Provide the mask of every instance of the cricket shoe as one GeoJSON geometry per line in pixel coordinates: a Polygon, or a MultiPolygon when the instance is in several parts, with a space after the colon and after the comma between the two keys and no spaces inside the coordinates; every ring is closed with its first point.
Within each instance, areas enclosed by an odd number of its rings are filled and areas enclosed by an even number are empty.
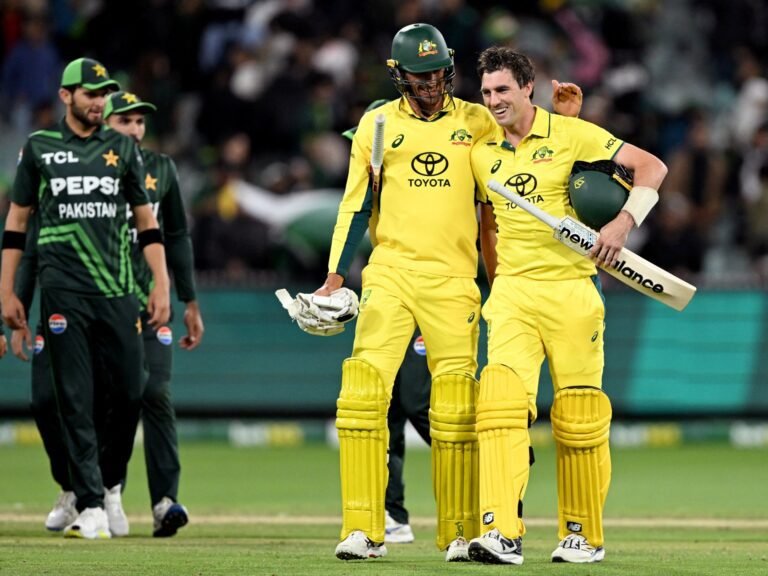
{"type": "Polygon", "coordinates": [[[179,529],[187,524],[189,519],[187,509],[182,505],[168,497],[163,497],[161,501],[154,505],[153,510],[153,537],[170,537],[175,535],[179,529]]]}
{"type": "Polygon", "coordinates": [[[522,538],[509,539],[503,536],[497,528],[494,529],[479,537],[472,539],[469,545],[469,558],[474,561],[489,564],[507,564],[522,565],[524,560],[522,553],[522,538]]]}
{"type": "Polygon", "coordinates": [[[446,562],[466,562],[470,561],[469,552],[468,554],[469,545],[466,539],[462,537],[456,537],[449,545],[446,551],[446,562]]]}
{"type": "Polygon", "coordinates": [[[601,546],[595,547],[590,544],[584,536],[577,534],[569,534],[560,542],[558,546],[553,552],[551,556],[552,562],[585,563],[601,562],[605,556],[605,549],[601,546]]]}
{"type": "Polygon", "coordinates": [[[107,539],[111,538],[107,514],[103,508],[94,507],[83,509],[79,514],[72,524],[68,525],[64,530],[64,538],[70,538],[99,539],[107,539]]]}
{"type": "Polygon", "coordinates": [[[76,497],[73,491],[61,491],[53,508],[48,515],[45,524],[47,529],[53,531],[60,531],[74,522],[78,515],[77,510],[75,506],[76,502],[76,497]]]}
{"type": "Polygon", "coordinates": [[[385,543],[412,543],[414,540],[414,535],[409,523],[402,523],[398,522],[392,518],[387,510],[385,518],[385,543]]]}
{"type": "Polygon", "coordinates": [[[386,546],[383,543],[377,544],[368,538],[363,531],[357,530],[352,532],[343,540],[337,546],[335,552],[336,557],[342,560],[364,560],[370,558],[376,558],[386,556],[387,552],[386,546]]]}
{"type": "Polygon", "coordinates": [[[119,483],[110,489],[105,487],[104,500],[104,506],[109,524],[109,530],[112,536],[117,537],[127,536],[129,533],[129,523],[122,506],[121,493],[122,486],[119,483]]]}

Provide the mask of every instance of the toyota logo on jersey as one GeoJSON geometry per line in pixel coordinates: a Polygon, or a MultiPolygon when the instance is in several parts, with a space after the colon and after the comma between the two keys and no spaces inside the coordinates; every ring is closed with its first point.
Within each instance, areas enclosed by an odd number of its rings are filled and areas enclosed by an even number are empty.
{"type": "Polygon", "coordinates": [[[157,338],[160,343],[167,346],[172,344],[173,339],[172,332],[170,328],[166,326],[163,326],[158,329],[157,334],[157,338]]]}
{"type": "Polygon", "coordinates": [[[423,152],[413,158],[411,164],[413,171],[422,176],[431,177],[437,176],[443,174],[448,168],[448,161],[446,157],[437,152],[423,152]]]}
{"type": "Polygon", "coordinates": [[[63,333],[67,328],[67,320],[63,315],[59,314],[53,314],[48,318],[48,323],[50,331],[55,335],[59,335],[63,333]]]}

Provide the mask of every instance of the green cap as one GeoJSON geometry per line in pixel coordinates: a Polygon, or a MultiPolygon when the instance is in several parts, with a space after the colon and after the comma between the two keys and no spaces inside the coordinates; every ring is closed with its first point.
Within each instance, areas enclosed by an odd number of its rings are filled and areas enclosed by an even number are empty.
{"type": "Polygon", "coordinates": [[[80,86],[89,90],[95,90],[105,88],[110,88],[114,90],[119,90],[120,86],[118,82],[111,79],[107,70],[101,63],[93,59],[87,58],[79,58],[69,63],[62,74],[61,87],[70,88],[80,86]]]}
{"type": "MultiPolygon", "coordinates": [[[[365,112],[368,112],[377,108],[389,102],[388,100],[384,99],[374,100],[366,109],[365,112]]],[[[343,132],[341,135],[348,139],[352,140],[357,130],[357,126],[356,126],[343,132]]]]}
{"type": "Polygon", "coordinates": [[[157,110],[156,106],[148,102],[143,101],[136,95],[132,93],[124,91],[118,91],[109,95],[104,109],[103,116],[106,120],[111,114],[122,114],[131,111],[141,112],[146,114],[155,112],[157,110]]]}

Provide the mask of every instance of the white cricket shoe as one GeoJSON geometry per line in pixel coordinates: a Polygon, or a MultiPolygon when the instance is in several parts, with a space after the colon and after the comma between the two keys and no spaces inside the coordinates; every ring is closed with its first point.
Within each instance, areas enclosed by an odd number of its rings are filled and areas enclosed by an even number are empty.
{"type": "Polygon", "coordinates": [[[458,537],[452,541],[447,548],[445,562],[468,562],[470,559],[468,552],[469,545],[466,539],[462,537],[458,537]]]}
{"type": "Polygon", "coordinates": [[[522,565],[524,561],[522,550],[522,538],[509,539],[503,536],[497,528],[495,528],[479,537],[472,539],[469,545],[469,558],[473,561],[489,564],[507,564],[522,565]]]}
{"type": "Polygon", "coordinates": [[[409,524],[400,523],[392,518],[387,510],[385,518],[385,543],[412,543],[415,538],[412,530],[409,524]]]}
{"type": "Polygon", "coordinates": [[[111,538],[108,519],[105,510],[97,507],[83,509],[79,514],[72,524],[68,525],[64,530],[64,538],[70,538],[99,539],[107,539],[111,538]]]}
{"type": "Polygon", "coordinates": [[[76,502],[76,497],[73,491],[61,491],[53,508],[48,515],[45,524],[47,529],[53,531],[60,531],[70,524],[74,522],[78,515],[77,510],[75,506],[76,502]]]}
{"type": "Polygon", "coordinates": [[[603,546],[595,547],[590,544],[584,536],[577,534],[569,534],[560,542],[558,546],[553,552],[551,556],[552,562],[585,563],[601,562],[605,556],[605,551],[603,546]]]}
{"type": "Polygon", "coordinates": [[[109,529],[112,536],[117,537],[127,536],[129,533],[129,523],[122,506],[121,493],[122,487],[120,483],[109,489],[105,487],[104,501],[104,505],[109,524],[109,529]]]}
{"type": "Polygon", "coordinates": [[[189,519],[187,509],[182,505],[174,501],[170,498],[166,496],[153,507],[153,537],[170,537],[175,535],[180,528],[187,524],[189,519]]]}
{"type": "Polygon", "coordinates": [[[383,543],[377,544],[370,540],[363,531],[357,530],[352,532],[342,541],[337,546],[335,552],[336,557],[342,560],[353,560],[357,559],[364,560],[370,558],[376,558],[386,556],[387,550],[383,543]]]}

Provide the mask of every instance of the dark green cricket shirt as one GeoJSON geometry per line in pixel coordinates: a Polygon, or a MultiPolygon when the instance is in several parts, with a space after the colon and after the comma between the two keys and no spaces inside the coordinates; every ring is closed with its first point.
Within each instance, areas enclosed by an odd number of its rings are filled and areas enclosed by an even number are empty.
{"type": "Polygon", "coordinates": [[[144,186],[143,160],[134,141],[104,126],[87,138],[79,138],[62,120],[55,129],[39,131],[31,134],[22,151],[10,200],[22,206],[34,206],[40,218],[40,233],[38,243],[38,269],[41,288],[55,288],[91,295],[114,297],[127,295],[134,291],[134,286],[128,229],[127,206],[145,205],[149,202],[144,186]]]}
{"type": "MultiPolygon", "coordinates": [[[[142,148],[141,153],[144,159],[145,175],[144,185],[152,205],[153,211],[163,232],[168,266],[172,272],[178,299],[185,303],[196,299],[193,269],[193,253],[175,165],[170,157],[142,148]]],[[[136,280],[136,291],[143,308],[146,304],[147,297],[152,286],[152,274],[142,254],[137,241],[136,229],[132,226],[131,235],[133,242],[133,269],[136,280]]],[[[131,226],[135,225],[131,219],[131,226]]]]}

